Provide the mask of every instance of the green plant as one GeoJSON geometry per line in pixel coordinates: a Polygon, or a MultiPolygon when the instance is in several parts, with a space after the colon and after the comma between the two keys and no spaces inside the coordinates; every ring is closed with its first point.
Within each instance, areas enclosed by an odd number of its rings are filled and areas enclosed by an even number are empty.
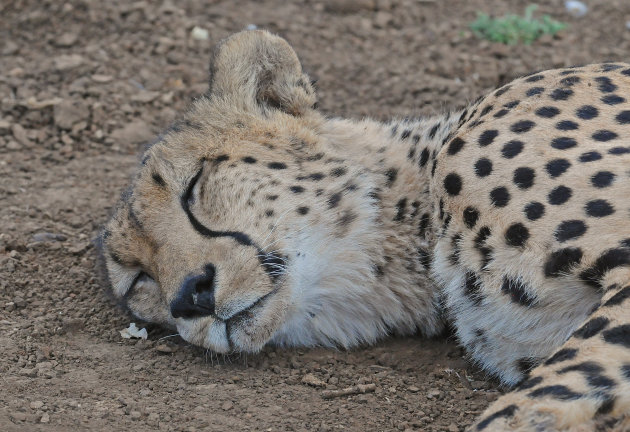
{"type": "Polygon", "coordinates": [[[529,45],[541,36],[547,34],[554,35],[559,31],[567,27],[567,24],[555,20],[548,15],[544,15],[539,19],[534,19],[533,14],[537,7],[534,3],[525,9],[524,16],[509,14],[499,18],[495,18],[483,13],[478,13],[477,19],[469,25],[472,31],[478,36],[485,39],[510,45],[521,43],[529,45]]]}

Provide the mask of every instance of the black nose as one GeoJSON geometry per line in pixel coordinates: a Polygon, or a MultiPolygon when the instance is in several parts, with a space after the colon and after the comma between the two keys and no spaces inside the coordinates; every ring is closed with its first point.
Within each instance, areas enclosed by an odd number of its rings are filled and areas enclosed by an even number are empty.
{"type": "Polygon", "coordinates": [[[183,283],[177,296],[171,303],[170,307],[173,318],[189,318],[213,315],[215,310],[214,292],[215,266],[208,263],[205,267],[205,273],[201,275],[188,276],[183,283]]]}

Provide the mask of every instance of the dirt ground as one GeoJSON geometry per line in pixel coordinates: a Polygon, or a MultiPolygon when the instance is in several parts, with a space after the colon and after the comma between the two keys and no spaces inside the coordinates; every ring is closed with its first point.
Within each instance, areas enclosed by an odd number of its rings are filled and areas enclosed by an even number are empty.
{"type": "Polygon", "coordinates": [[[148,341],[123,340],[118,332],[133,320],[108,297],[97,269],[93,240],[131,174],[142,145],[171,122],[190,100],[206,90],[206,72],[211,46],[228,34],[253,25],[275,31],[288,39],[301,57],[305,68],[318,82],[321,109],[332,115],[380,118],[437,113],[449,106],[459,106],[490,89],[520,75],[540,69],[609,60],[627,60],[630,49],[630,3],[623,0],[589,0],[590,11],[583,19],[569,16],[560,0],[539,1],[539,12],[549,13],[571,26],[556,38],[546,37],[531,46],[508,47],[478,40],[467,28],[478,10],[492,13],[523,12],[524,1],[440,0],[208,1],[107,1],[10,0],[0,2],[0,431],[77,430],[258,430],[273,431],[386,430],[461,431],[501,392],[494,383],[466,362],[464,354],[450,337],[429,341],[418,338],[395,339],[348,352],[313,349],[282,350],[271,347],[256,356],[217,357],[149,324],[148,341]],[[375,392],[326,400],[322,392],[360,384],[375,384],[375,392]],[[195,25],[209,30],[209,40],[196,40],[190,36],[195,25]]]}

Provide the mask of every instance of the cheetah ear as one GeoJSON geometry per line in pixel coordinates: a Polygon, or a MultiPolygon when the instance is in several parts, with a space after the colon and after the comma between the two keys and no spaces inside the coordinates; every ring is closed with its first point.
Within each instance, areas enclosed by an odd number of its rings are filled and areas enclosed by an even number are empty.
{"type": "Polygon", "coordinates": [[[278,109],[295,116],[301,116],[308,110],[313,108],[316,102],[316,95],[308,76],[302,72],[301,65],[295,52],[285,40],[266,31],[255,30],[237,33],[222,41],[215,47],[210,67],[210,85],[209,92],[212,98],[222,99],[232,105],[237,104],[240,108],[255,107],[264,111],[268,109],[278,109]]]}

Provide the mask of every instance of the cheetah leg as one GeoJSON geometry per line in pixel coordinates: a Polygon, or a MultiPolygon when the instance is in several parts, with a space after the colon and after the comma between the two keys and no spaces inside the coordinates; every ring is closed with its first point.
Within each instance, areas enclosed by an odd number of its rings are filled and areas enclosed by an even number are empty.
{"type": "Polygon", "coordinates": [[[589,431],[593,430],[612,431],[630,431],[630,283],[622,285],[611,285],[604,293],[600,304],[577,331],[547,360],[531,371],[530,376],[511,392],[501,397],[487,409],[470,430],[475,431],[589,431]]]}

